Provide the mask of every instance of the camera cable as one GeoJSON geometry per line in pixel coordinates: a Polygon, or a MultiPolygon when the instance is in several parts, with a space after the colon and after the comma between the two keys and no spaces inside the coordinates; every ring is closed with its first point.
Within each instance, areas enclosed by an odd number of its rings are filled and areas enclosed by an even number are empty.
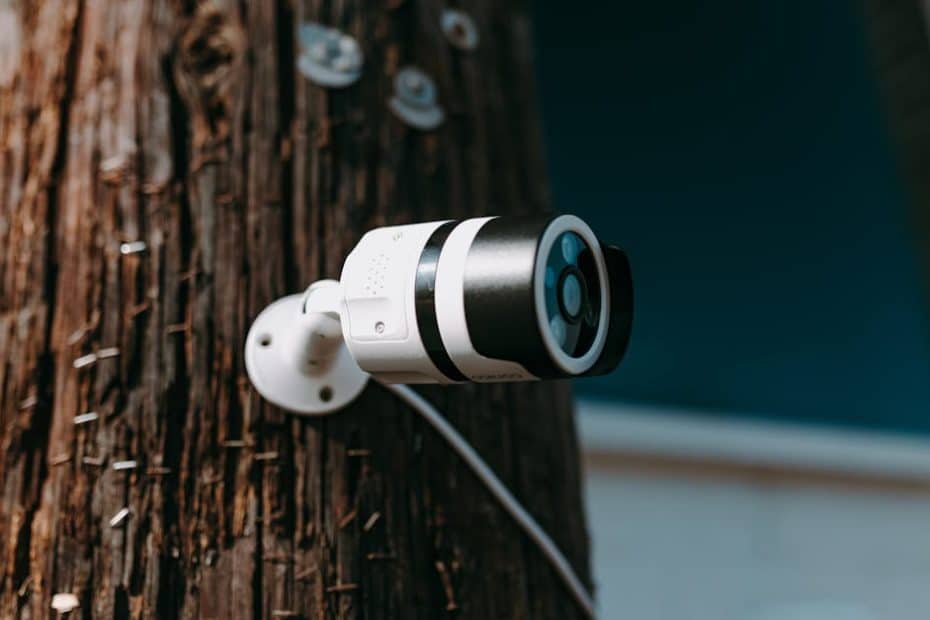
{"type": "Polygon", "coordinates": [[[592,596],[587,590],[564,555],[551,538],[525,509],[488,465],[467,441],[445,418],[433,405],[408,386],[382,383],[385,388],[392,392],[401,400],[417,411],[452,447],[533,542],[535,542],[562,580],[587,617],[596,618],[595,604],[592,596]]]}

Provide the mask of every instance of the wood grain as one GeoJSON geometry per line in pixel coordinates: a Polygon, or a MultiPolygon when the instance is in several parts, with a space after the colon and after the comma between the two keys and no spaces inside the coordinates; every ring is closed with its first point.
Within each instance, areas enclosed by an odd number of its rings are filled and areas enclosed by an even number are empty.
{"type": "MultiPolygon", "coordinates": [[[[522,2],[481,0],[467,5],[483,35],[480,49],[466,55],[447,45],[437,25],[442,4],[436,0],[354,1],[0,0],[0,378],[0,616],[28,618],[48,616],[54,592],[77,593],[86,617],[569,618],[581,616],[546,563],[439,437],[389,395],[373,386],[345,413],[319,420],[297,419],[262,402],[246,381],[241,352],[249,322],[267,303],[320,277],[337,277],[343,257],[366,229],[388,223],[545,210],[549,207],[532,75],[530,25],[522,2]],[[296,71],[295,27],[306,19],[337,26],[357,37],[365,53],[364,77],[352,88],[330,92],[308,82],[296,71]],[[433,133],[404,127],[385,106],[397,69],[415,63],[436,78],[448,121],[433,133]],[[78,357],[115,348],[119,352],[77,369],[78,357]],[[120,243],[144,240],[145,251],[122,255],[120,243]],[[91,410],[99,419],[75,426],[73,417],[91,410]],[[130,516],[114,528],[108,521],[125,506],[130,516]],[[137,460],[134,469],[113,470],[114,461],[137,460]]],[[[557,383],[424,389],[525,503],[585,576],[589,550],[580,497],[579,460],[568,385],[557,383]]]]}
{"type": "Polygon", "coordinates": [[[930,6],[923,0],[866,0],[864,4],[866,21],[873,54],[873,65],[879,78],[890,130],[894,141],[903,178],[908,185],[913,211],[916,237],[921,244],[924,272],[925,294],[930,296],[930,6]]]}

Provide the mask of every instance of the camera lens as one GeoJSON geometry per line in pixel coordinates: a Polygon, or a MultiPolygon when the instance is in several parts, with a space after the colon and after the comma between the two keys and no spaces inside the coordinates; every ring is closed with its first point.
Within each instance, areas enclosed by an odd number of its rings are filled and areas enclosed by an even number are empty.
{"type": "Polygon", "coordinates": [[[598,274],[591,247],[575,232],[564,232],[555,240],[546,258],[545,299],[549,331],[564,352],[573,357],[580,357],[589,350],[596,336],[601,309],[598,274]]]}
{"type": "Polygon", "coordinates": [[[583,276],[577,268],[568,267],[564,270],[560,279],[561,283],[558,290],[558,298],[560,310],[564,317],[570,322],[577,322],[580,318],[586,299],[585,287],[583,283],[583,276]]]}

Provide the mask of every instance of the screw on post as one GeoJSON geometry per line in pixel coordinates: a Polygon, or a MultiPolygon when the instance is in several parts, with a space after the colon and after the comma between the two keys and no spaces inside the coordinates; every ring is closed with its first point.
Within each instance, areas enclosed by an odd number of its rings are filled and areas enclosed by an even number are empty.
{"type": "Polygon", "coordinates": [[[301,51],[297,63],[298,70],[313,83],[328,88],[342,88],[352,85],[362,76],[363,55],[359,44],[355,38],[335,28],[330,28],[314,22],[303,22],[298,29],[298,42],[301,51]]]}
{"type": "Polygon", "coordinates": [[[431,130],[437,128],[443,121],[445,117],[444,111],[437,101],[437,90],[434,81],[422,70],[413,66],[408,66],[400,70],[395,77],[394,83],[395,91],[389,102],[390,109],[403,121],[409,126],[422,130],[431,130]]]}
{"type": "Polygon", "coordinates": [[[450,43],[457,48],[464,51],[472,51],[478,46],[479,40],[479,35],[477,27],[472,17],[463,11],[452,9],[447,9],[442,12],[440,23],[443,32],[450,43]]]}

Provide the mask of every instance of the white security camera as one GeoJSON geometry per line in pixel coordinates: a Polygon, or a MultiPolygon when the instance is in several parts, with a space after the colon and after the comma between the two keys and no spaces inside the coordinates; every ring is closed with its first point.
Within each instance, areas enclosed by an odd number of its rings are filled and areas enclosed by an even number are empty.
{"type": "Polygon", "coordinates": [[[360,367],[380,380],[392,383],[435,383],[513,381],[575,376],[610,371],[618,362],[630,328],[631,286],[626,260],[620,252],[603,247],[586,223],[573,215],[550,217],[483,218],[379,228],[366,233],[346,259],[340,280],[344,299],[342,325],[346,344],[360,367]]]}
{"type": "Polygon", "coordinates": [[[378,228],[366,233],[347,258],[339,281],[325,280],[312,284],[304,294],[285,297],[271,304],[257,317],[246,338],[245,361],[250,379],[262,397],[288,410],[309,415],[333,413],[353,401],[372,376],[419,413],[442,435],[547,557],[588,617],[595,617],[594,601],[562,552],[477,453],[428,401],[407,386],[389,384],[519,381],[601,374],[614,370],[626,349],[632,325],[632,284],[628,261],[620,249],[602,244],[583,221],[573,215],[555,216],[480,218],[378,228]]]}
{"type": "Polygon", "coordinates": [[[286,408],[307,413],[325,413],[345,405],[361,391],[369,375],[384,383],[438,383],[520,381],[604,374],[616,368],[626,348],[632,326],[632,284],[628,260],[620,249],[602,244],[583,220],[571,215],[552,216],[490,217],[385,227],[367,232],[347,257],[339,282],[324,281],[311,286],[307,293],[278,300],[257,318],[246,340],[246,364],[252,382],[264,397],[286,408]]]}

